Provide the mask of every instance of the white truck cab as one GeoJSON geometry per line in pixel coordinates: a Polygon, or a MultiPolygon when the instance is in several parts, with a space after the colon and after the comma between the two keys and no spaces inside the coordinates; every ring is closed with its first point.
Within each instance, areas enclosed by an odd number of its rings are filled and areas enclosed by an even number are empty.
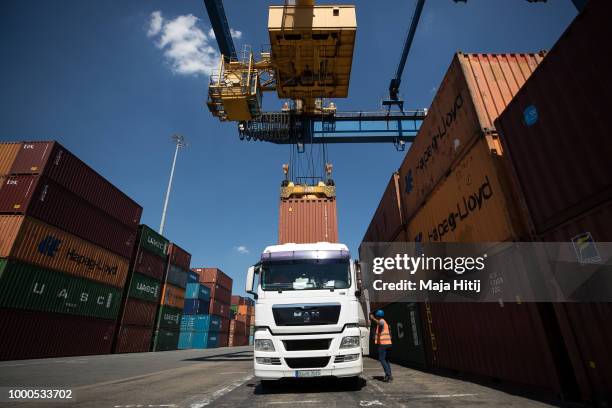
{"type": "Polygon", "coordinates": [[[357,377],[363,372],[363,355],[368,354],[369,329],[364,312],[359,300],[361,290],[357,263],[351,260],[347,246],[343,244],[320,242],[311,244],[286,244],[267,247],[262,254],[260,262],[249,269],[246,282],[246,291],[255,296],[254,375],[262,379],[279,379],[285,377],[316,377],[320,376],[357,377]]]}

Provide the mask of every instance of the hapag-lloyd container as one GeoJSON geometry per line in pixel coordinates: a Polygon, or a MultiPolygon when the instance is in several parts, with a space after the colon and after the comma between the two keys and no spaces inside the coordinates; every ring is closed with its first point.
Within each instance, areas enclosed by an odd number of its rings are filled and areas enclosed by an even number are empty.
{"type": "Polygon", "coordinates": [[[9,174],[14,161],[21,147],[21,142],[5,142],[0,144],[0,176],[3,176],[9,174]]]}
{"type": "Polygon", "coordinates": [[[295,198],[293,199],[281,199],[279,209],[279,233],[278,244],[295,243],[338,242],[338,226],[336,204],[336,198],[295,198]]]}
{"type": "Polygon", "coordinates": [[[184,309],[185,290],[181,288],[175,286],[167,283],[163,285],[161,301],[160,304],[162,305],[166,305],[181,309],[184,309]]]}
{"type": "Polygon", "coordinates": [[[206,315],[183,315],[181,320],[180,331],[196,331],[215,332],[219,332],[221,323],[221,318],[217,316],[205,314],[206,315]]]}
{"type": "Polygon", "coordinates": [[[202,300],[208,302],[210,298],[210,289],[205,284],[195,283],[188,283],[186,287],[185,299],[197,299],[202,300]]]}
{"type": "Polygon", "coordinates": [[[133,230],[138,226],[142,212],[142,207],[82,161],[58,143],[50,141],[42,142],[23,142],[11,168],[11,174],[40,174],[48,177],[61,185],[74,194],[80,196],[92,205],[100,209],[113,218],[118,220],[133,230]]]}
{"type": "Polygon", "coordinates": [[[188,278],[188,272],[177,266],[170,263],[168,263],[167,268],[166,278],[166,282],[170,283],[176,286],[184,289],[186,287],[188,278]]]}
{"type": "Polygon", "coordinates": [[[191,254],[186,251],[180,247],[175,243],[171,243],[169,249],[169,263],[177,266],[184,270],[188,271],[190,268],[191,254]]]}
{"type": "Polygon", "coordinates": [[[397,235],[399,231],[403,229],[405,221],[402,214],[401,197],[399,186],[399,174],[394,172],[391,177],[383,194],[365,235],[362,242],[392,242],[397,235]]]}
{"type": "Polygon", "coordinates": [[[407,224],[408,241],[425,242],[500,242],[515,239],[523,234],[520,214],[516,203],[512,201],[513,194],[501,161],[500,157],[489,150],[488,139],[480,138],[430,195],[428,199],[407,224]]]}
{"type": "Polygon", "coordinates": [[[162,305],[159,309],[157,321],[157,327],[170,330],[178,330],[180,326],[182,314],[183,314],[182,309],[176,308],[170,306],[162,305]]]}
{"type": "Polygon", "coordinates": [[[114,353],[126,353],[147,352],[150,350],[152,334],[153,334],[153,329],[149,327],[131,326],[121,326],[118,331],[117,343],[114,349],[114,353]]]}
{"type": "Polygon", "coordinates": [[[177,330],[169,330],[161,329],[154,332],[154,337],[152,347],[152,351],[163,351],[176,350],[178,346],[179,336],[180,332],[177,330]]]}
{"type": "MultiPolygon", "coordinates": [[[[446,174],[453,163],[461,158],[470,145],[470,141],[479,136],[486,130],[494,130],[493,122],[504,109],[542,60],[545,54],[472,54],[456,53],[414,141],[399,169],[399,185],[402,196],[403,214],[406,219],[411,218],[429,194],[446,174]]],[[[490,149],[495,150],[498,154],[502,153],[499,141],[494,139],[488,139],[490,149]]]]}
{"type": "Polygon", "coordinates": [[[218,268],[195,268],[192,270],[199,274],[200,278],[200,283],[215,283],[231,291],[232,287],[233,281],[230,277],[218,268]]]}
{"type": "Polygon", "coordinates": [[[158,305],[154,303],[134,298],[127,298],[125,302],[121,324],[124,326],[130,326],[153,327],[158,305]]]}
{"type": "Polygon", "coordinates": [[[0,260],[0,308],[14,308],[97,317],[107,319],[116,319],[118,314],[121,300],[121,291],[115,287],[104,285],[85,279],[15,261],[0,260]]]}
{"type": "Polygon", "coordinates": [[[133,273],[132,276],[128,293],[128,297],[144,300],[150,302],[156,302],[159,300],[162,293],[162,285],[159,281],[144,275],[137,273],[133,273]]]}
{"type": "Polygon", "coordinates": [[[136,229],[125,225],[61,186],[47,177],[34,175],[25,175],[21,176],[10,176],[5,180],[0,197],[0,213],[7,214],[20,214],[32,216],[127,258],[131,257],[136,238],[136,229]]]}
{"type": "Polygon", "coordinates": [[[63,272],[121,288],[125,285],[129,264],[127,259],[87,242],[59,229],[46,224],[31,217],[11,215],[0,215],[0,257],[16,259],[31,264],[63,272]]]}
{"type": "Polygon", "coordinates": [[[151,277],[157,280],[161,280],[166,269],[166,262],[160,257],[140,248],[137,253],[133,260],[133,270],[137,272],[151,277]]]}
{"type": "Polygon", "coordinates": [[[156,232],[145,224],[140,224],[138,231],[138,243],[140,248],[145,250],[152,254],[154,254],[165,261],[167,259],[170,242],[166,238],[156,232]]]}
{"type": "Polygon", "coordinates": [[[219,302],[227,305],[231,305],[231,290],[227,289],[216,283],[204,283],[204,285],[208,287],[210,291],[210,298],[214,299],[219,302]]]}
{"type": "Polygon", "coordinates": [[[45,313],[21,310],[3,309],[0,312],[0,337],[2,341],[2,347],[0,347],[0,360],[7,360],[101,354],[106,354],[110,353],[116,321],[54,313],[45,313]]]}

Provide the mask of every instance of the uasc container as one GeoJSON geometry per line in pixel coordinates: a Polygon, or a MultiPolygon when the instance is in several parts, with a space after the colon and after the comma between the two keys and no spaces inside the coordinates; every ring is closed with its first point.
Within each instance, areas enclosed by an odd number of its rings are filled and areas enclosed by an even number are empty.
{"type": "Polygon", "coordinates": [[[162,305],[159,309],[157,321],[157,327],[172,330],[177,330],[180,328],[181,318],[183,313],[182,309],[164,305],[162,305]]]}
{"type": "Polygon", "coordinates": [[[133,273],[129,289],[128,296],[150,302],[157,302],[160,298],[161,292],[161,283],[158,281],[147,276],[137,273],[133,273]]]}
{"type": "Polygon", "coordinates": [[[17,259],[23,262],[63,272],[118,287],[123,287],[125,283],[129,265],[128,260],[107,250],[100,248],[73,235],[44,223],[33,218],[13,215],[0,215],[0,257],[17,259]]]}
{"type": "Polygon", "coordinates": [[[170,242],[167,239],[153,230],[145,224],[140,224],[138,232],[138,238],[139,248],[143,249],[152,254],[154,254],[165,261],[167,259],[170,242]]]}

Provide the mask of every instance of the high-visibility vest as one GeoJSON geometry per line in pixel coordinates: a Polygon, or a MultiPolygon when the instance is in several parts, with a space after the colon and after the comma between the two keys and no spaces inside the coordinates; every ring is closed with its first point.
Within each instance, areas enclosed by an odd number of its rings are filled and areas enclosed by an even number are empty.
{"type": "Polygon", "coordinates": [[[387,323],[383,318],[382,320],[383,324],[382,328],[377,322],[377,327],[375,340],[375,344],[382,345],[391,345],[392,343],[391,336],[388,324],[387,323]]]}

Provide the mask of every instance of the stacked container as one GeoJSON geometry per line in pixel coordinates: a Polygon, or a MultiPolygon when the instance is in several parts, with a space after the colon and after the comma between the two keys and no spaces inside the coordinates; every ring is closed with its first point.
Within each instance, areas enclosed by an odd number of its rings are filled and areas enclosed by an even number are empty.
{"type": "Polygon", "coordinates": [[[0,145],[0,251],[0,333],[3,343],[0,353],[0,359],[13,359],[110,353],[114,332],[142,208],[83,162],[56,142],[27,142],[23,143],[4,143],[0,145]]]}
{"type": "Polygon", "coordinates": [[[252,299],[239,296],[232,296],[232,303],[231,307],[232,313],[232,319],[230,322],[229,330],[228,347],[249,345],[249,337],[253,335],[254,317],[254,305],[252,299]]]}
{"type": "MultiPolygon", "coordinates": [[[[576,263],[583,263],[590,258],[597,257],[599,243],[612,242],[612,144],[610,140],[612,128],[607,109],[612,88],[609,70],[611,62],[610,53],[603,53],[597,39],[612,38],[612,27],[609,23],[609,5],[602,1],[590,1],[582,12],[568,28],[544,60],[497,121],[509,166],[521,194],[530,234],[533,240],[553,242],[572,242],[576,248],[576,263]]],[[[554,315],[558,322],[560,336],[569,358],[582,399],[603,407],[612,403],[612,356],[609,351],[612,340],[612,303],[554,303],[554,315]]],[[[583,289],[601,286],[598,273],[583,285],[583,289]]],[[[569,266],[561,261],[552,265],[557,274],[569,266]]],[[[575,273],[575,264],[566,271],[575,273]]]]}
{"type": "Polygon", "coordinates": [[[219,347],[226,347],[228,342],[231,307],[231,293],[233,280],[221,270],[217,268],[194,268],[193,271],[199,274],[200,282],[207,286],[210,290],[209,314],[217,316],[221,319],[217,345],[219,347]]]}
{"type": "Polygon", "coordinates": [[[191,258],[191,254],[187,252],[174,243],[171,243],[169,247],[169,253],[167,266],[164,278],[161,300],[159,306],[153,339],[151,346],[152,351],[177,350],[179,341],[181,319],[185,303],[185,291],[188,282],[191,258]]]}
{"type": "Polygon", "coordinates": [[[166,267],[169,242],[166,238],[158,234],[146,225],[139,225],[138,237],[130,267],[130,272],[124,295],[120,317],[120,324],[117,329],[116,336],[113,349],[115,353],[136,352],[149,352],[160,297],[162,292],[162,281],[166,267]]]}
{"type": "Polygon", "coordinates": [[[210,302],[210,289],[203,284],[199,283],[199,275],[193,271],[189,271],[189,281],[187,285],[185,296],[185,305],[181,322],[178,349],[204,348],[216,347],[217,335],[220,325],[220,319],[215,316],[211,326],[211,317],[208,313],[210,302]]]}

